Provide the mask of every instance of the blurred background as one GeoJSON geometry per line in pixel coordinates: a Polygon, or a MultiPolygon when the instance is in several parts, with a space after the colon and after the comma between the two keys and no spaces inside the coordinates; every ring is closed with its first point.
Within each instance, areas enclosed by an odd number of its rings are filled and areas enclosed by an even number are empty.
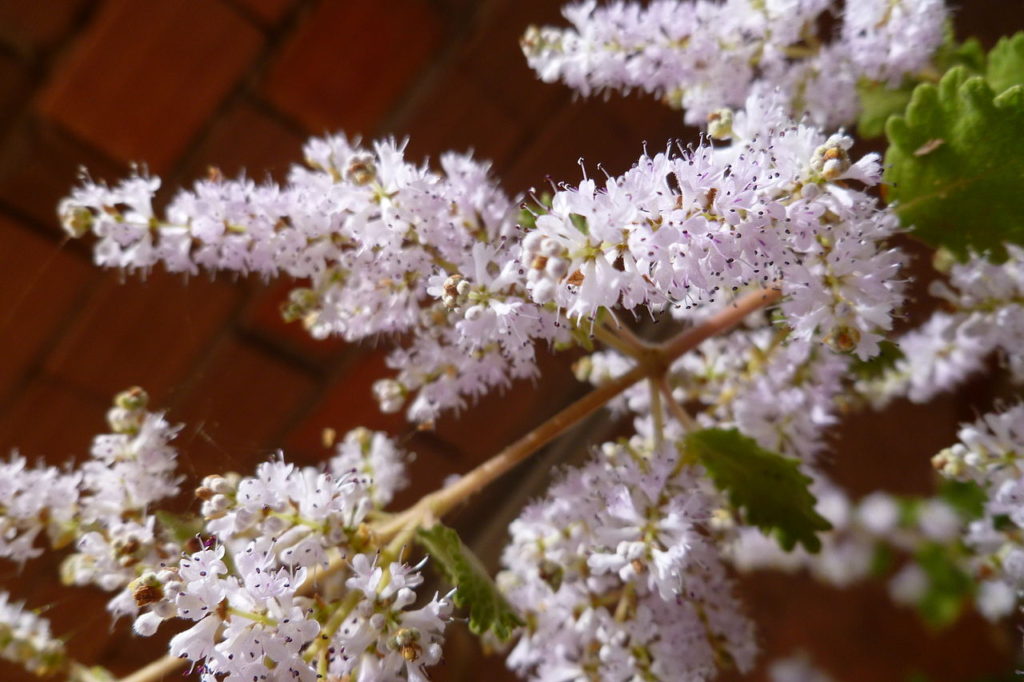
{"type": "MultiPolygon", "coordinates": [[[[328,456],[320,437],[327,426],[341,434],[358,425],[388,430],[417,454],[411,487],[398,502],[401,507],[500,449],[582,392],[569,371],[570,358],[544,358],[542,380],[489,398],[457,419],[443,418],[433,432],[417,432],[398,416],[380,415],[370,394],[370,383],[383,375],[386,348],[314,341],[278,315],[289,282],[172,277],[160,272],[128,279],[92,267],[88,244],[64,242],[54,211],[84,165],[94,177],[116,180],[138,161],[163,178],[166,193],[217,166],[223,173],[281,180],[307,136],[337,130],[369,137],[409,135],[408,153],[417,160],[468,148],[490,161],[506,189],[515,195],[546,184],[545,176],[572,182],[580,177],[579,158],[615,174],[628,168],[645,143],[658,150],[671,138],[696,139],[677,114],[646,97],[580,100],[565,88],[536,81],[518,50],[518,38],[530,23],[558,23],[560,3],[548,0],[0,0],[0,450],[56,463],[83,458],[115,392],[140,384],[172,421],[186,424],[178,442],[190,480],[231,469],[246,473],[280,447],[291,460],[309,465],[328,456]]],[[[887,606],[881,584],[842,592],[816,586],[799,577],[766,575],[744,580],[742,589],[759,624],[766,660],[804,648],[839,680],[974,680],[978,673],[1008,673],[1021,638],[1015,630],[989,626],[972,616],[938,636],[925,630],[911,611],[887,606]]],[[[953,440],[955,425],[991,402],[994,388],[980,380],[928,406],[899,405],[890,414],[851,416],[835,434],[836,451],[826,465],[856,498],[877,487],[899,493],[927,493],[932,482],[927,457],[953,440]]],[[[100,591],[60,589],[56,576],[60,555],[51,553],[24,566],[0,565],[0,586],[49,616],[76,658],[124,674],[160,655],[163,638],[135,638],[125,622],[110,627],[100,591]]],[[[541,485],[550,469],[608,424],[602,418],[582,427],[452,518],[493,567],[510,517],[541,485]]],[[[1014,0],[965,0],[957,12],[958,34],[980,36],[986,44],[1024,27],[1024,3],[1014,0]]],[[[438,680],[511,679],[498,658],[482,659],[473,641],[456,627],[438,680]]],[[[28,679],[0,661],[0,681],[28,679]]]]}

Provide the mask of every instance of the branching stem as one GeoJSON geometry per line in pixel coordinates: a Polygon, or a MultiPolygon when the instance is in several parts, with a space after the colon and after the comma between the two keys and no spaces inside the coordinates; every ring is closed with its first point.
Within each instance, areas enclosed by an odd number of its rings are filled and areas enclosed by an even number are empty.
{"type": "Polygon", "coordinates": [[[419,525],[425,517],[440,517],[582,420],[627,389],[643,379],[663,377],[675,360],[707,339],[731,328],[752,312],[777,302],[782,296],[779,289],[762,289],[747,294],[698,325],[660,345],[647,347],[637,355],[637,365],[628,372],[600,386],[500,452],[448,486],[426,496],[405,511],[397,514],[376,529],[383,540],[387,540],[404,529],[410,524],[419,525]]]}
{"type": "MultiPolygon", "coordinates": [[[[733,327],[754,311],[776,303],[781,297],[780,289],[761,289],[747,294],[698,325],[659,345],[651,345],[637,339],[634,356],[638,364],[626,373],[598,387],[451,484],[426,496],[409,508],[383,520],[375,529],[380,543],[401,537],[403,544],[418,527],[429,520],[440,517],[505,473],[633,385],[646,378],[658,381],[667,389],[664,378],[672,362],[707,339],[733,327]]],[[[184,665],[188,661],[166,655],[124,678],[119,682],[155,682],[184,665]]],[[[309,592],[316,580],[337,571],[345,564],[344,560],[334,559],[326,569],[314,572],[298,591],[309,592]]],[[[668,404],[682,410],[669,393],[668,404]]],[[[624,344],[635,345],[618,336],[624,344]]]]}

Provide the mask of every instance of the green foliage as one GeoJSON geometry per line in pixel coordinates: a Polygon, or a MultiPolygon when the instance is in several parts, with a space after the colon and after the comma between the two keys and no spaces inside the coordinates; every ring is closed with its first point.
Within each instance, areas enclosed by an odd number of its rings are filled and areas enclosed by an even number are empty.
{"type": "Polygon", "coordinates": [[[549,192],[544,192],[539,197],[535,197],[535,201],[531,204],[524,201],[521,205],[518,217],[518,223],[523,229],[528,231],[536,228],[536,218],[540,215],[546,213],[551,206],[553,195],[549,192]]]}
{"type": "Polygon", "coordinates": [[[886,545],[882,543],[877,543],[873,549],[869,572],[872,577],[880,578],[886,575],[892,567],[895,559],[893,551],[886,545]]]}
{"type": "Polygon", "coordinates": [[[949,548],[942,545],[932,543],[924,546],[917,552],[914,558],[928,579],[928,587],[917,602],[918,611],[926,623],[933,628],[943,628],[953,623],[959,616],[967,600],[973,592],[974,584],[973,579],[956,564],[949,548]]]}
{"type": "MultiPolygon", "coordinates": [[[[864,138],[875,138],[884,134],[886,122],[890,116],[903,113],[910,101],[914,89],[926,75],[922,74],[919,78],[907,78],[898,88],[891,88],[888,84],[865,79],[861,79],[856,86],[861,106],[861,112],[858,119],[858,135],[864,138]]],[[[985,72],[986,64],[986,56],[980,42],[973,38],[961,43],[956,43],[951,24],[947,29],[946,40],[937,52],[933,60],[938,74],[944,73],[950,69],[959,66],[965,67],[973,74],[981,74],[985,72]]]]}
{"type": "Polygon", "coordinates": [[[582,215],[570,212],[569,217],[574,227],[584,234],[589,234],[589,226],[586,217],[582,215]]]}
{"type": "MultiPolygon", "coordinates": [[[[1003,241],[1024,241],[1024,193],[1019,190],[1024,184],[1024,86],[1014,86],[997,96],[982,76],[972,76],[962,65],[945,74],[938,85],[918,85],[904,116],[890,118],[885,129],[891,143],[886,155],[888,194],[904,224],[914,225],[914,234],[932,246],[948,248],[962,258],[970,250],[991,252],[996,258],[1005,257],[1003,241]]],[[[1000,57],[995,63],[1006,65],[1011,59],[1000,57]]]]}
{"type": "Polygon", "coordinates": [[[792,550],[798,542],[811,552],[819,552],[821,544],[816,532],[830,530],[831,524],[815,511],[815,497],[807,490],[811,479],[800,472],[799,461],[761,448],[754,440],[743,435],[736,429],[705,429],[688,434],[685,443],[687,452],[697,457],[719,489],[727,494],[732,505],[743,510],[747,522],[773,535],[784,549],[792,550]]]}
{"type": "Polygon", "coordinates": [[[203,524],[202,519],[192,516],[179,515],[163,510],[156,510],[154,513],[158,521],[172,539],[179,544],[184,544],[198,536],[203,531],[203,524]]]}
{"type": "Polygon", "coordinates": [[[862,78],[857,85],[857,90],[861,106],[861,110],[857,123],[857,131],[859,136],[863,138],[872,138],[879,137],[884,133],[885,124],[889,117],[903,112],[910,101],[914,86],[913,82],[906,82],[898,88],[889,88],[886,84],[862,78]]]}
{"type": "Polygon", "coordinates": [[[869,380],[878,379],[888,371],[894,368],[897,362],[906,356],[896,343],[888,340],[884,340],[879,343],[880,348],[878,354],[866,360],[862,360],[855,357],[851,370],[857,379],[869,380]]]}
{"type": "Polygon", "coordinates": [[[996,94],[1000,94],[1012,87],[1018,85],[1024,85],[1024,31],[1009,37],[1005,37],[1000,40],[988,55],[985,77],[989,85],[996,94]]]}
{"type": "Polygon", "coordinates": [[[962,481],[944,480],[939,488],[938,496],[956,510],[961,517],[967,520],[980,519],[984,513],[984,507],[988,497],[985,491],[977,484],[971,481],[962,481]]]}
{"type": "Polygon", "coordinates": [[[980,74],[985,70],[986,58],[983,46],[977,39],[972,37],[961,43],[957,43],[955,37],[952,25],[948,25],[944,43],[941,45],[934,58],[934,62],[940,74],[958,66],[964,66],[973,73],[980,74]]]}
{"type": "Polygon", "coordinates": [[[434,560],[446,578],[456,589],[453,599],[456,606],[469,610],[469,627],[472,632],[479,635],[489,631],[502,641],[507,640],[522,622],[497,588],[478,558],[463,544],[455,530],[438,523],[428,529],[420,529],[417,533],[417,540],[434,560]]]}

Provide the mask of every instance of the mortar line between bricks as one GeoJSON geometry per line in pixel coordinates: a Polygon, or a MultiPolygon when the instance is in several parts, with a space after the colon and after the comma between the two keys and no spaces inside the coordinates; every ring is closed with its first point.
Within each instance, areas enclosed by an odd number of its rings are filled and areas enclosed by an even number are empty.
{"type": "Polygon", "coordinates": [[[265,32],[272,29],[272,23],[265,22],[262,18],[246,5],[240,3],[239,0],[219,0],[221,4],[234,12],[240,17],[262,32],[265,32]]]}
{"type": "MultiPolygon", "coordinates": [[[[215,364],[213,360],[218,349],[222,346],[230,342],[231,338],[237,336],[236,331],[238,324],[251,296],[251,288],[245,287],[238,299],[213,333],[200,348],[195,360],[189,364],[180,383],[169,387],[166,409],[178,408],[183,404],[183,400],[197,384],[201,376],[215,364]]],[[[235,282],[232,286],[238,286],[240,282],[235,282]]]]}
{"type": "MultiPolygon", "coordinates": [[[[358,361],[367,354],[367,348],[357,344],[348,344],[333,363],[321,369],[317,376],[317,386],[304,400],[300,401],[301,405],[282,425],[277,435],[277,442],[284,443],[288,435],[293,432],[302,424],[304,420],[312,416],[317,405],[327,397],[335,385],[344,381],[344,378],[358,361]]],[[[409,434],[400,434],[402,438],[406,438],[409,434]]],[[[415,435],[415,428],[412,426],[412,435],[415,435]]]]}
{"type": "Polygon", "coordinates": [[[30,116],[35,117],[33,107],[38,94],[48,83],[55,64],[61,62],[61,56],[71,49],[79,35],[85,30],[99,12],[101,3],[86,2],[79,7],[63,33],[50,45],[43,49],[25,51],[18,49],[17,45],[0,40],[0,51],[6,52],[28,67],[29,84],[26,95],[19,103],[19,107],[5,133],[5,138],[17,131],[17,124],[30,116]]]}
{"type": "MultiPolygon", "coordinates": [[[[276,27],[261,33],[264,39],[261,47],[237,80],[191,138],[170,168],[166,176],[168,186],[183,187],[189,179],[184,177],[186,172],[209,141],[217,125],[224,120],[233,108],[249,99],[257,92],[253,85],[262,78],[268,64],[286,38],[299,22],[301,16],[306,13],[309,5],[303,0],[290,10],[276,27]]],[[[233,11],[230,5],[225,5],[229,10],[233,11]]]]}
{"type": "MultiPolygon", "coordinates": [[[[303,375],[309,375],[313,382],[312,390],[307,391],[297,400],[292,408],[282,421],[281,426],[277,429],[267,438],[270,447],[274,449],[284,449],[285,438],[304,418],[310,414],[313,408],[326,391],[319,368],[309,368],[308,372],[304,370],[303,375]]],[[[256,350],[267,350],[272,353],[271,357],[278,357],[276,348],[265,339],[253,334],[239,335],[239,341],[256,350]]]]}
{"type": "Polygon", "coordinates": [[[288,346],[286,342],[281,342],[257,328],[242,324],[238,324],[235,333],[238,339],[251,348],[258,349],[279,360],[284,364],[296,370],[315,378],[319,377],[323,368],[320,362],[307,356],[303,353],[288,346]]]}
{"type": "MultiPolygon", "coordinates": [[[[32,386],[46,379],[56,380],[69,385],[77,386],[72,382],[46,370],[46,360],[58,347],[69,331],[87,309],[86,302],[102,287],[103,275],[94,274],[91,279],[81,290],[68,307],[73,313],[62,317],[53,330],[44,341],[40,343],[34,357],[18,375],[7,394],[0,397],[0,413],[6,413],[20,395],[25,395],[32,386]]],[[[88,387],[78,387],[83,393],[98,397],[88,392],[88,387]]]]}
{"type": "Polygon", "coordinates": [[[459,21],[449,23],[446,19],[453,14],[452,9],[444,6],[436,0],[430,0],[429,5],[439,13],[444,29],[442,33],[442,47],[436,53],[433,59],[422,67],[420,72],[403,91],[402,95],[386,114],[381,119],[376,128],[379,135],[384,131],[392,130],[408,122],[415,111],[418,103],[423,101],[433,88],[444,80],[443,76],[450,73],[464,46],[464,40],[470,35],[474,20],[481,10],[477,8],[459,21]]]}
{"type": "MultiPolygon", "coordinates": [[[[309,137],[309,131],[300,123],[286,113],[279,110],[271,103],[261,96],[256,92],[249,92],[245,101],[256,111],[264,115],[273,122],[279,124],[286,130],[304,139],[309,137]]],[[[298,162],[301,149],[298,149],[295,161],[298,162]]]]}

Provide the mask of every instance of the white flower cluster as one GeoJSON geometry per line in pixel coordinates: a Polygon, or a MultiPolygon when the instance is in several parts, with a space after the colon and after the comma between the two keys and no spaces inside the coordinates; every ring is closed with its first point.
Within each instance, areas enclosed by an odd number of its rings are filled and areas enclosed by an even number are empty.
{"type": "Polygon", "coordinates": [[[535,373],[533,339],[564,340],[566,333],[554,312],[528,303],[522,288],[525,271],[517,264],[516,207],[488,176],[487,166],[459,154],[443,155],[440,175],[404,160],[402,146],[386,140],[368,149],[339,135],[310,141],[305,150],[308,167],[294,167],[286,187],[213,176],[176,195],[163,218],[155,216],[151,202],[160,183],[157,178],[132,177],[112,188],[86,180],[59,207],[64,227],[75,236],[90,231],[100,238],[94,253],[98,265],[144,271],[161,262],[169,271],[191,273],[201,268],[312,280],[309,287],[295,288],[283,312],[287,318],[301,319],[315,336],[339,335],[350,340],[395,333],[411,339],[409,347],[397,349],[388,361],[400,374],[376,389],[383,406],[395,412],[415,393],[408,415],[415,421],[430,421],[442,409],[462,406],[467,397],[535,373]]]}
{"type": "Polygon", "coordinates": [[[321,472],[311,467],[299,468],[279,458],[258,465],[254,476],[239,479],[235,476],[208,476],[196,494],[202,501],[201,513],[206,520],[205,530],[234,549],[258,538],[272,538],[284,564],[304,567],[325,566],[328,561],[327,550],[332,547],[346,546],[355,535],[372,504],[367,493],[368,480],[346,472],[340,476],[321,472]]]}
{"type": "Polygon", "coordinates": [[[984,369],[986,361],[994,352],[1000,356],[1014,381],[1024,383],[1024,356],[1019,352],[1024,337],[1024,249],[1016,245],[1006,244],[1007,260],[997,264],[977,254],[963,263],[952,263],[947,282],[935,282],[930,291],[940,298],[945,309],[935,313],[926,323],[901,337],[898,342],[905,357],[880,379],[861,384],[862,391],[874,404],[883,405],[893,397],[906,395],[913,402],[926,402],[938,394],[956,387],[968,377],[984,369]]]}
{"type": "Polygon", "coordinates": [[[439,662],[441,658],[444,628],[453,608],[449,598],[436,595],[425,605],[416,609],[406,609],[415,599],[414,589],[424,581],[418,568],[393,562],[385,568],[361,553],[352,559],[352,577],[345,582],[348,588],[363,597],[341,625],[334,639],[334,652],[329,671],[340,679],[381,680],[407,679],[411,682],[425,682],[429,679],[423,669],[439,662]]]}
{"type": "Polygon", "coordinates": [[[310,617],[309,605],[297,603],[296,590],[306,576],[305,568],[294,571],[279,566],[269,538],[249,543],[245,549],[232,555],[233,573],[227,568],[224,546],[201,550],[180,560],[174,568],[142,576],[133,587],[138,600],[152,607],[135,621],[135,630],[144,635],[152,634],[162,618],[174,616],[195,621],[195,625],[176,635],[170,640],[170,654],[202,663],[202,681],[210,682],[223,672],[234,679],[314,682],[317,678],[315,670],[302,658],[301,651],[320,631],[319,623],[310,617]]]}
{"type": "Polygon", "coordinates": [[[14,454],[8,461],[0,462],[0,553],[0,557],[21,562],[41,554],[43,550],[34,544],[41,534],[45,534],[54,546],[63,546],[74,538],[73,522],[76,514],[81,474],[63,472],[54,467],[30,467],[24,457],[14,454]]]}
{"type": "Polygon", "coordinates": [[[857,186],[877,184],[880,172],[875,154],[853,162],[848,155],[851,139],[790,121],[776,99],[753,97],[732,122],[737,142],[725,150],[702,145],[693,151],[642,156],[632,170],[597,187],[593,179],[557,192],[529,230],[515,225],[512,204],[487,176],[486,167],[463,156],[444,155],[441,175],[408,163],[393,142],[378,143],[370,151],[339,136],[310,141],[306,151],[309,168],[294,167],[287,187],[213,177],[176,196],[162,220],[150,208],[159,180],[134,176],[113,188],[87,181],[60,204],[63,222],[70,234],[96,233],[98,264],[143,271],[161,261],[170,271],[194,272],[198,267],[312,279],[311,287],[294,289],[285,315],[304,320],[315,335],[340,334],[349,340],[397,333],[409,344],[394,350],[388,360],[398,376],[378,382],[374,391],[386,411],[406,408],[411,419],[422,423],[489,390],[535,373],[534,341],[569,343],[573,326],[593,319],[600,308],[705,310],[752,286],[782,287],[786,319],[799,338],[822,337],[840,349],[871,356],[900,296],[896,276],[901,257],[881,243],[897,229],[897,219],[857,186]]]}
{"type": "Polygon", "coordinates": [[[377,550],[373,534],[364,521],[369,511],[381,508],[405,482],[404,455],[385,435],[358,428],[344,437],[326,472],[287,463],[280,457],[260,465],[252,477],[208,475],[196,492],[205,522],[200,536],[204,546],[178,560],[153,565],[130,585],[129,592],[141,614],[133,621],[136,633],[152,636],[164,620],[177,617],[195,623],[171,640],[171,653],[199,664],[203,680],[232,679],[312,682],[324,674],[366,680],[426,680],[424,669],[439,662],[444,629],[452,608],[448,599],[437,596],[415,609],[416,589],[423,581],[419,568],[376,557],[365,554],[377,550]],[[316,597],[305,594],[314,571],[328,566],[331,561],[342,562],[347,580],[324,580],[316,597]]]}
{"type": "Polygon", "coordinates": [[[723,661],[745,672],[751,665],[756,651],[751,623],[741,614],[724,567],[708,535],[713,506],[691,473],[679,465],[673,448],[653,452],[636,437],[629,444],[605,444],[601,456],[578,469],[569,470],[544,499],[529,506],[510,527],[511,539],[502,559],[506,569],[498,577],[499,585],[528,623],[507,663],[529,679],[548,682],[599,679],[608,681],[702,679],[712,678],[723,661]]]}
{"type": "Polygon", "coordinates": [[[351,430],[337,445],[335,456],[329,461],[329,468],[336,477],[341,477],[348,473],[368,480],[368,494],[373,507],[380,509],[386,507],[392,500],[395,493],[407,486],[406,464],[409,456],[398,448],[395,442],[384,433],[371,431],[362,427],[351,430]]]}
{"type": "Polygon", "coordinates": [[[749,93],[781,91],[790,114],[797,118],[805,114],[820,125],[837,126],[854,122],[859,109],[856,86],[862,79],[898,87],[904,78],[926,69],[942,40],[948,13],[942,0],[864,0],[842,3],[830,0],[654,0],[646,5],[618,0],[599,7],[596,0],[588,0],[564,7],[563,12],[573,27],[564,29],[550,27],[529,29],[521,42],[530,65],[544,82],[561,81],[585,95],[605,90],[640,90],[662,96],[670,105],[684,109],[687,124],[719,126],[722,109],[741,107],[749,93]],[[828,14],[840,16],[839,36],[831,42],[820,31],[828,14]]]}
{"type": "MultiPolygon", "coordinates": [[[[145,411],[147,396],[137,388],[120,394],[107,418],[114,433],[96,436],[89,459],[76,470],[62,471],[52,467],[29,468],[20,455],[0,464],[0,525],[3,529],[0,542],[0,557],[21,561],[38,555],[43,551],[33,543],[43,531],[56,549],[75,541],[76,552],[67,557],[62,570],[67,583],[94,584],[108,591],[119,590],[138,575],[138,566],[150,565],[180,552],[178,546],[158,533],[149,505],[177,493],[179,480],[175,477],[176,451],[168,444],[178,431],[159,414],[145,411]]],[[[123,593],[110,602],[116,612],[125,606],[123,593]]]]}
{"type": "Polygon", "coordinates": [[[528,267],[543,274],[528,279],[528,288],[538,304],[553,301],[571,317],[592,317],[599,307],[649,308],[656,310],[672,305],[687,310],[725,304],[736,292],[755,285],[779,287],[785,296],[781,309],[796,338],[823,338],[836,348],[866,357],[873,355],[902,295],[895,279],[902,259],[897,251],[884,248],[884,240],[898,230],[897,219],[866,192],[853,185],[875,185],[881,178],[876,154],[851,162],[847,154],[851,139],[839,135],[827,138],[815,128],[789,121],[773,99],[751,97],[746,111],[736,115],[737,142],[723,151],[704,144],[691,151],[644,156],[623,176],[607,179],[599,192],[593,179],[555,193],[550,210],[536,219],[536,228],[524,241],[524,251],[537,253],[528,267]],[[564,263],[553,273],[548,266],[554,258],[564,263]]]}
{"type": "Polygon", "coordinates": [[[969,525],[964,540],[974,552],[973,571],[980,581],[977,599],[979,610],[990,618],[995,619],[1012,613],[1024,591],[1024,542],[1021,538],[1021,530],[1024,526],[1024,404],[1019,404],[1003,412],[986,414],[974,423],[962,426],[959,432],[959,442],[936,455],[932,462],[943,476],[962,481],[972,481],[981,487],[987,498],[983,516],[969,525]]]}
{"type": "Polygon", "coordinates": [[[26,610],[23,604],[11,603],[8,592],[0,591],[0,658],[20,665],[33,674],[42,677],[64,672],[68,661],[63,643],[52,635],[49,622],[31,611],[26,610]]]}

